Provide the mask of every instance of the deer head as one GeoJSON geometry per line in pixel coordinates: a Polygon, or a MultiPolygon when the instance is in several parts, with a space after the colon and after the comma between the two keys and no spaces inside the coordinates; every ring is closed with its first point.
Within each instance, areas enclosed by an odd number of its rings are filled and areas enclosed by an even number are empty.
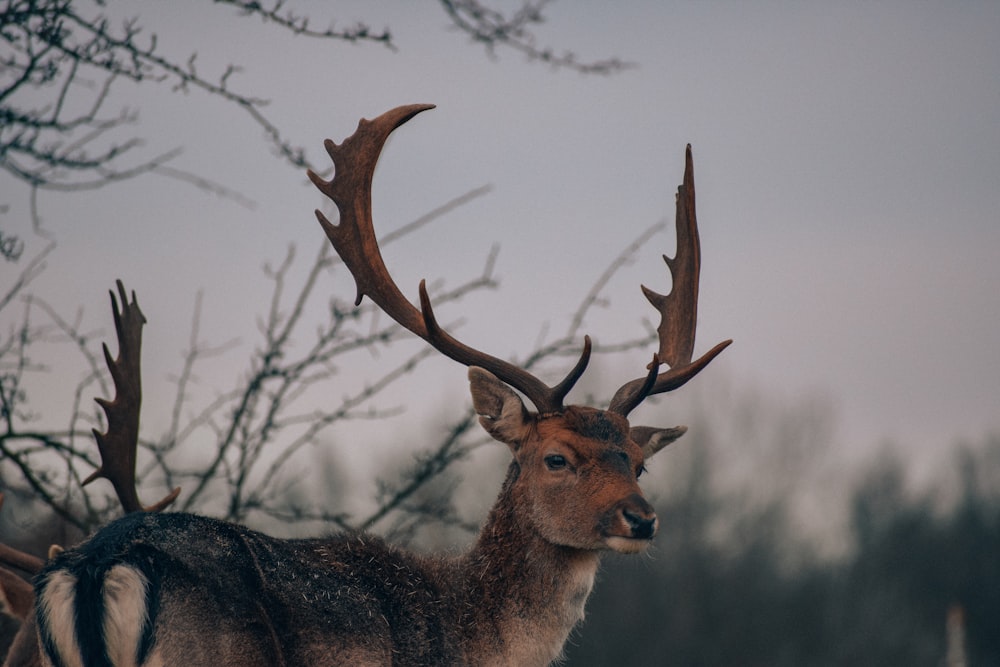
{"type": "Polygon", "coordinates": [[[324,145],[335,166],[334,178],[328,181],[309,170],[310,181],[336,204],[341,217],[336,225],[317,209],[316,216],[332,244],[356,280],[358,305],[366,295],[395,320],[445,355],[469,367],[472,396],[481,424],[493,437],[511,447],[520,485],[529,497],[523,500],[541,533],[556,544],[585,549],[605,547],[629,553],[646,546],[656,530],[656,514],[643,497],[636,481],[643,468],[643,461],[683,434],[684,426],[666,429],[630,427],[626,416],[648,396],[676,389],[693,377],[732,342],[725,340],[692,362],[696,327],[700,247],[696,221],[692,156],[688,145],[684,179],[677,196],[677,250],[675,258],[664,257],[672,278],[672,291],[664,296],[642,286],[643,292],[660,314],[659,347],[643,376],[625,383],[614,394],[607,410],[564,405],[564,399],[585,370],[591,354],[591,340],[585,337],[579,360],[563,380],[551,387],[524,369],[462,343],[441,328],[436,320],[424,280],[419,284],[419,309],[411,304],[393,281],[381,257],[372,220],[371,189],[375,166],[388,136],[401,125],[434,105],[400,106],[372,120],[362,120],[355,134],[339,145],[327,139],[324,145]],[[535,412],[528,411],[513,387],[532,402],[535,412]]]}

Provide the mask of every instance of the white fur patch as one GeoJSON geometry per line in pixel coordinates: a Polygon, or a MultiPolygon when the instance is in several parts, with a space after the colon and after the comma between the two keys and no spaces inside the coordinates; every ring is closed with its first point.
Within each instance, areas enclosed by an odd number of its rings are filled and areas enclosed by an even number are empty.
{"type": "Polygon", "coordinates": [[[597,569],[597,561],[579,563],[568,570],[567,597],[566,613],[564,617],[565,625],[562,632],[558,633],[548,651],[543,657],[544,664],[560,662],[563,658],[563,652],[567,637],[574,627],[585,618],[585,606],[594,585],[597,569]]]}
{"type": "Polygon", "coordinates": [[[653,540],[644,540],[614,536],[610,536],[605,539],[605,544],[611,549],[619,553],[630,554],[640,553],[646,550],[653,540]]]}
{"type": "Polygon", "coordinates": [[[116,565],[107,572],[104,582],[104,602],[105,616],[103,629],[108,655],[115,667],[135,667],[142,631],[147,621],[146,592],[148,581],[141,572],[127,565],[116,565]]]}
{"type": "Polygon", "coordinates": [[[578,607],[576,611],[577,622],[583,621],[585,614],[585,605],[594,586],[596,575],[596,568],[580,568],[577,577],[577,587],[576,598],[578,601],[578,607]]]}
{"type": "Polygon", "coordinates": [[[50,576],[40,600],[39,612],[45,617],[50,636],[63,662],[66,667],[82,667],[80,652],[75,634],[74,611],[74,597],[76,578],[63,571],[57,571],[50,576]]]}

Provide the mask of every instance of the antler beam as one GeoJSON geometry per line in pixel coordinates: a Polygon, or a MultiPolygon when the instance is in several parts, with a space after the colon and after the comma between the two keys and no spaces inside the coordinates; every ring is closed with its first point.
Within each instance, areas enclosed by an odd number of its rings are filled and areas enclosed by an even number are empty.
{"type": "Polygon", "coordinates": [[[327,181],[310,170],[307,175],[320,191],[335,203],[340,213],[339,224],[334,225],[317,209],[316,216],[334,247],[354,276],[357,287],[356,306],[366,295],[396,321],[447,356],[464,365],[484,367],[505,382],[524,393],[540,412],[554,412],[561,409],[563,400],[586,367],[591,351],[590,339],[586,339],[579,362],[563,381],[551,387],[523,369],[461,343],[446,332],[436,322],[424,280],[419,285],[420,310],[416,308],[403,295],[389,274],[380,253],[373,225],[371,201],[372,180],[376,164],[386,140],[395,129],[423,111],[434,108],[433,104],[418,104],[398,107],[372,120],[361,119],[356,132],[339,145],[328,139],[323,143],[334,164],[335,170],[333,180],[327,181]]]}

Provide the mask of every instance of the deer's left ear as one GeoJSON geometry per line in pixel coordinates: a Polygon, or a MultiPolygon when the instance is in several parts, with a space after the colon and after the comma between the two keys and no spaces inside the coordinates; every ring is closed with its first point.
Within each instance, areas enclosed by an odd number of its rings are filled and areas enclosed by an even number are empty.
{"type": "Polygon", "coordinates": [[[687,426],[679,426],[671,428],[657,428],[640,426],[630,428],[630,437],[642,450],[645,458],[648,459],[662,449],[682,436],[687,430],[687,426]]]}
{"type": "Polygon", "coordinates": [[[529,414],[519,396],[493,374],[479,367],[473,366],[468,369],[468,374],[474,407],[479,417],[479,422],[492,437],[508,445],[515,450],[519,447],[529,426],[529,414]]]}

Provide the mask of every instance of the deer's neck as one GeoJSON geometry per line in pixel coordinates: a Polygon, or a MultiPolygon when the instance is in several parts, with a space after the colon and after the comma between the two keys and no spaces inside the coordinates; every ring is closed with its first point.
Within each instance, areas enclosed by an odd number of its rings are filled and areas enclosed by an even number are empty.
{"type": "Polygon", "coordinates": [[[564,644],[574,626],[583,619],[585,603],[591,591],[599,562],[599,552],[559,546],[543,539],[529,523],[524,510],[517,511],[516,472],[512,468],[497,501],[474,547],[462,558],[466,595],[462,623],[470,663],[488,665],[546,665],[560,656],[564,644]]]}

